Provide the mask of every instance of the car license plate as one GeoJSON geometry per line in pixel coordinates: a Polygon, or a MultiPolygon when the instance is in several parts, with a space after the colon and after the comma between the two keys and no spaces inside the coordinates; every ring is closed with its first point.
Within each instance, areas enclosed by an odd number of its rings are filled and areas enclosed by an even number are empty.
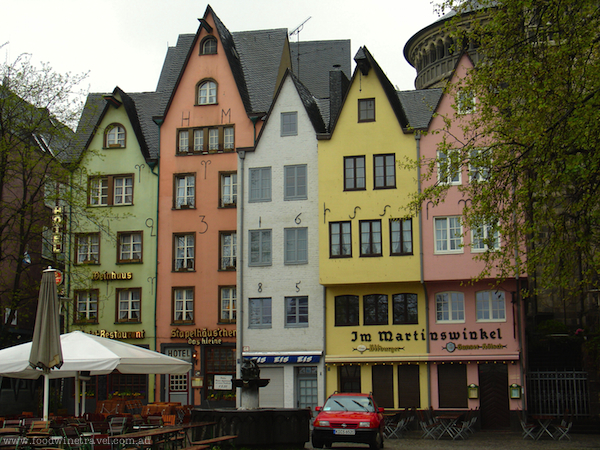
{"type": "Polygon", "coordinates": [[[355,435],[355,430],[353,429],[335,429],[333,430],[335,435],[355,435]]]}

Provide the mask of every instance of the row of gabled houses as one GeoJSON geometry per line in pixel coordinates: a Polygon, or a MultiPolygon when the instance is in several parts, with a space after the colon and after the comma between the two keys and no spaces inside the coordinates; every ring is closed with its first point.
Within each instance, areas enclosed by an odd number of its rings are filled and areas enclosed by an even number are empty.
{"type": "MultiPolygon", "coordinates": [[[[480,408],[483,427],[508,426],[510,411],[523,408],[523,349],[517,281],[488,279],[469,282],[484,266],[473,257],[489,249],[488,229],[465,230],[461,223],[461,211],[467,201],[457,188],[477,176],[469,167],[438,170],[437,179],[423,180],[417,167],[404,162],[436,158],[444,114],[454,114],[455,95],[432,85],[416,91],[397,91],[366,46],[356,53],[352,72],[349,40],[290,42],[287,29],[230,32],[208,6],[195,35],[181,35],[166,57],[155,93],[126,93],[117,87],[111,94],[90,94],[79,127],[79,168],[74,175],[85,191],[88,208],[98,208],[101,219],[93,224],[80,217],[70,217],[70,266],[65,268],[66,327],[140,345],[192,362],[194,368],[186,375],[153,377],[118,374],[93,378],[87,383],[88,397],[102,399],[112,392],[141,394],[148,401],[167,401],[204,407],[243,406],[233,384],[243,358],[255,359],[269,384],[260,390],[260,407],[315,407],[334,391],[372,391],[379,405],[391,410],[411,407],[459,410],[480,408]],[[456,185],[441,204],[426,203],[418,216],[412,216],[407,206],[415,192],[437,181],[456,185]]],[[[463,77],[473,64],[467,51],[441,78],[463,77]]],[[[469,110],[456,118],[468,121],[469,110]]]]}

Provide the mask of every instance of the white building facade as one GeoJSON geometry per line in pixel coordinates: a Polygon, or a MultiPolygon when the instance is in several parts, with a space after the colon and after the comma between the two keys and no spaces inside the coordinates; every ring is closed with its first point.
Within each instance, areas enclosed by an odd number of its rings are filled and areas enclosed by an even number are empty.
{"type": "Polygon", "coordinates": [[[239,151],[238,174],[242,200],[242,210],[238,209],[238,243],[241,265],[238,269],[238,344],[241,357],[255,360],[259,365],[261,378],[270,380],[269,384],[259,390],[259,407],[312,408],[324,402],[324,313],[323,288],[319,283],[318,252],[318,181],[317,132],[325,131],[315,100],[291,73],[287,72],[280,86],[253,151],[239,151]]]}

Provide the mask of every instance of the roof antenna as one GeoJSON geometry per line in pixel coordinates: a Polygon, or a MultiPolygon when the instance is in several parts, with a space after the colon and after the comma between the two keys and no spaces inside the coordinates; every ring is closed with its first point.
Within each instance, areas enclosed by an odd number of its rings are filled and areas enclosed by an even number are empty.
{"type": "MultiPolygon", "coordinates": [[[[299,35],[303,28],[305,23],[309,20],[310,20],[312,16],[307,17],[302,23],[289,33],[289,37],[292,37],[293,35],[297,35],[297,41],[299,45],[299,35]]],[[[300,48],[298,44],[297,63],[297,73],[296,75],[299,79],[299,68],[300,52],[300,48]]]]}

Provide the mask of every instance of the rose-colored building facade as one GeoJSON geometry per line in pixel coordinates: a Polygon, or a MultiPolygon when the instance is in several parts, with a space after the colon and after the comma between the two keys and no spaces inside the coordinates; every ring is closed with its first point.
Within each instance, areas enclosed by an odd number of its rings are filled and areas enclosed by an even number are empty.
{"type": "MultiPolygon", "coordinates": [[[[443,180],[457,186],[449,189],[443,202],[424,204],[421,217],[423,237],[423,273],[428,299],[428,323],[431,399],[431,406],[442,409],[479,408],[482,422],[500,421],[497,427],[507,425],[510,419],[510,410],[522,409],[522,399],[516,397],[515,386],[524,386],[521,361],[522,347],[521,312],[516,279],[509,279],[497,284],[496,278],[485,278],[474,283],[470,280],[484,269],[484,263],[476,258],[484,249],[471,230],[464,229],[459,223],[463,208],[470,200],[459,191],[458,186],[469,182],[469,167],[462,167],[459,174],[443,180]],[[499,418],[486,413],[493,409],[503,411],[499,418]],[[454,232],[463,234],[461,239],[453,239],[454,232]]],[[[448,92],[442,96],[427,134],[421,138],[420,147],[421,156],[429,160],[438,156],[438,144],[444,137],[444,116],[453,117],[450,135],[461,137],[460,120],[469,120],[469,114],[460,115],[456,114],[454,93],[448,92]]],[[[465,54],[456,66],[451,83],[464,78],[473,64],[465,54]]],[[[435,176],[424,182],[423,187],[449,175],[438,168],[435,176]]],[[[498,236],[498,245],[502,245],[502,237],[498,236]]]]}

